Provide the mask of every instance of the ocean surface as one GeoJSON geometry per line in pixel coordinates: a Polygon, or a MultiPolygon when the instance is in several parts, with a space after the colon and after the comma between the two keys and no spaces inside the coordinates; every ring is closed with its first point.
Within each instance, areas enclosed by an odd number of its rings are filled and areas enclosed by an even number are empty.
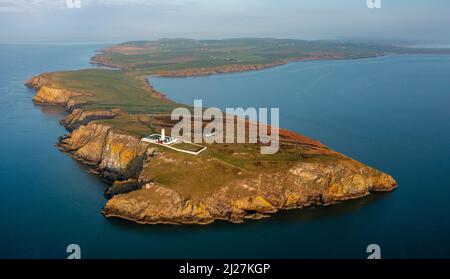
{"type": "Polygon", "coordinates": [[[376,195],[323,208],[313,208],[279,213],[268,219],[238,225],[221,222],[206,226],[143,226],[122,220],[105,218],[99,213],[106,201],[103,195],[106,186],[96,177],[87,173],[87,168],[55,148],[56,139],[67,132],[58,122],[65,112],[59,108],[36,106],[31,102],[34,92],[23,85],[26,79],[42,72],[90,67],[88,58],[103,45],[0,45],[0,155],[0,223],[0,258],[65,258],[67,244],[80,244],[82,258],[323,258],[346,257],[367,258],[366,246],[373,243],[381,246],[381,256],[385,258],[450,257],[450,56],[390,56],[373,59],[338,61],[322,61],[295,63],[262,71],[190,78],[150,78],[152,84],[175,101],[192,104],[194,99],[202,99],[206,106],[229,107],[280,107],[280,125],[319,140],[331,147],[367,164],[390,173],[397,179],[399,186],[394,192],[376,195]]]}

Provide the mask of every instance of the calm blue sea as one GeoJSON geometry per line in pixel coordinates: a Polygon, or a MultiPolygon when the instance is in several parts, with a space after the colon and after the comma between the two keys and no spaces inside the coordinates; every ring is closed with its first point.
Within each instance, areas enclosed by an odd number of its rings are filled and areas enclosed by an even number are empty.
{"type": "Polygon", "coordinates": [[[280,213],[270,219],[238,225],[219,222],[209,226],[143,226],[125,221],[104,218],[99,212],[106,201],[103,196],[105,186],[98,178],[87,173],[87,169],[55,148],[54,144],[65,131],[57,122],[65,113],[57,108],[35,106],[31,101],[34,92],[22,85],[29,76],[48,71],[88,68],[89,57],[102,45],[0,45],[0,176],[0,258],[65,258],[67,244],[80,244],[83,258],[294,258],[367,257],[366,246],[372,243],[380,244],[382,257],[450,257],[450,108],[450,56],[392,56],[374,59],[296,63],[263,71],[183,79],[150,78],[155,87],[176,101],[192,104],[194,99],[203,99],[205,105],[222,107],[279,107],[282,126],[315,138],[337,150],[393,175],[399,181],[399,188],[393,192],[323,208],[315,208],[280,213]]]}

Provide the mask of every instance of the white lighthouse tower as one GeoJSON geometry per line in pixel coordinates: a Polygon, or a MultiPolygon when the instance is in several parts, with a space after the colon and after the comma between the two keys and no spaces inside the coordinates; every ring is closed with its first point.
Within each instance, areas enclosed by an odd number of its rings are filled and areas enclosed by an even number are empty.
{"type": "Polygon", "coordinates": [[[165,141],[165,137],[166,139],[165,134],[165,130],[163,127],[161,130],[161,138],[160,139],[162,142],[163,144],[165,141]]]}

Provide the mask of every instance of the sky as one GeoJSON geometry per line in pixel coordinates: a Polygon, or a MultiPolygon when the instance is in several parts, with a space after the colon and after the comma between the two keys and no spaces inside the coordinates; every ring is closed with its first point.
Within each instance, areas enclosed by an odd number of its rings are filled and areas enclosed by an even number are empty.
{"type": "Polygon", "coordinates": [[[0,0],[0,43],[55,42],[118,42],[134,40],[147,40],[178,37],[202,39],[213,39],[243,37],[263,37],[309,39],[337,39],[386,40],[422,44],[450,44],[450,0],[369,0],[382,2],[380,8],[368,8],[367,0],[146,0],[0,0]],[[66,2],[80,2],[82,7],[76,8],[66,2]]]}

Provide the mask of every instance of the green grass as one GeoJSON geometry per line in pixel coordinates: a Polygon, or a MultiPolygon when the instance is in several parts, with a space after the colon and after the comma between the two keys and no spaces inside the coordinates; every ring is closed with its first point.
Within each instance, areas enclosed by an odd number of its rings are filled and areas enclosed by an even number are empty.
{"type": "MultiPolygon", "coordinates": [[[[436,50],[416,49],[377,44],[330,41],[311,41],[284,39],[255,38],[243,38],[239,39],[213,40],[165,39],[154,41],[127,42],[107,48],[99,56],[104,58],[110,64],[121,65],[126,68],[143,73],[150,74],[158,70],[170,71],[197,68],[203,68],[242,64],[250,65],[261,64],[268,64],[287,59],[295,59],[308,58],[327,55],[331,55],[341,58],[351,58],[370,57],[390,53],[425,53],[436,52],[436,50]]],[[[450,50],[437,50],[441,53],[450,53],[450,50]]]]}
{"type": "Polygon", "coordinates": [[[157,128],[152,122],[150,116],[144,115],[122,115],[113,119],[109,119],[97,120],[98,123],[106,124],[114,129],[115,131],[127,134],[141,138],[157,132],[157,128]]]}
{"type": "Polygon", "coordinates": [[[257,175],[258,171],[252,173],[244,171],[239,168],[217,159],[216,157],[206,151],[197,156],[183,153],[163,147],[157,147],[159,150],[158,160],[151,160],[146,168],[142,170],[141,176],[154,181],[163,186],[174,189],[184,197],[188,198],[194,201],[202,200],[206,197],[211,195],[219,187],[238,178],[247,178],[257,175]]]}
{"type": "Polygon", "coordinates": [[[187,151],[196,152],[197,152],[203,149],[205,147],[201,146],[192,144],[191,143],[181,142],[182,143],[178,143],[171,145],[171,146],[175,148],[187,151]]]}
{"type": "Polygon", "coordinates": [[[89,102],[85,107],[87,109],[120,109],[126,112],[134,114],[139,113],[165,113],[171,111],[175,104],[162,98],[148,88],[144,79],[137,77],[131,73],[120,70],[90,69],[84,70],[51,73],[46,75],[54,86],[59,87],[78,92],[85,93],[89,95],[80,97],[81,100],[89,102]]]}

